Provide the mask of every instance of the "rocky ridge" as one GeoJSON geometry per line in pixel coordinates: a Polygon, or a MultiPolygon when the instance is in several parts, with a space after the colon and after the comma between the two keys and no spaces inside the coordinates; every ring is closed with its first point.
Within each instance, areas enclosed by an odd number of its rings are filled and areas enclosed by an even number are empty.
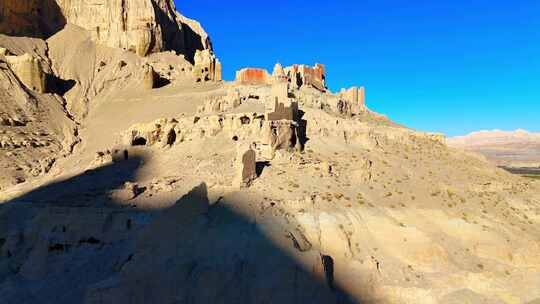
{"type": "MultiPolygon", "coordinates": [[[[2,121],[1,131],[9,145],[0,152],[13,153],[2,165],[54,156],[54,164],[46,174],[0,189],[0,302],[5,303],[393,303],[534,303],[540,299],[540,266],[540,183],[501,171],[478,154],[448,147],[444,136],[407,129],[366,108],[364,88],[352,88],[335,94],[326,88],[324,66],[297,65],[286,69],[277,63],[272,74],[247,73],[234,82],[219,81],[220,65],[212,52],[202,49],[193,64],[174,52],[142,54],[98,42],[91,30],[70,23],[46,40],[0,36],[0,74],[2,121]],[[31,71],[10,64],[6,56],[26,56],[31,71]],[[43,137],[44,146],[36,139],[24,145],[11,146],[20,136],[43,137]],[[34,90],[32,83],[42,81],[34,72],[46,78],[44,92],[34,90]],[[60,47],[68,41],[73,47],[66,50],[60,47]]],[[[145,1],[130,1],[131,8],[145,8],[145,1]]],[[[13,175],[28,172],[15,167],[13,175]]]]}

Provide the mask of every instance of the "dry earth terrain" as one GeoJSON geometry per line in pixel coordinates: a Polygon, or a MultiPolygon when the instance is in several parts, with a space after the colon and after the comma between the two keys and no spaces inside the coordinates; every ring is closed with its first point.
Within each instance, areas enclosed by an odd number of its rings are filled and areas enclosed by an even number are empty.
{"type": "Polygon", "coordinates": [[[0,7],[0,73],[0,303],[486,303],[540,303],[540,181],[519,177],[499,168],[477,153],[447,146],[443,135],[418,132],[399,125],[365,107],[363,87],[332,93],[326,87],[324,65],[284,67],[277,65],[272,73],[254,68],[239,71],[236,81],[221,81],[221,64],[214,54],[210,40],[199,24],[177,13],[171,0],[112,1],[25,1],[5,0],[0,7]]]}

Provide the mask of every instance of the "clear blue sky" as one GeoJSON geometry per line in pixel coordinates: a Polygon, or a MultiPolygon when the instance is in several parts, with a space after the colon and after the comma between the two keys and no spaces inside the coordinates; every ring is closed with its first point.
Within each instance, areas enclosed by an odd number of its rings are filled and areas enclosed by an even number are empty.
{"type": "Polygon", "coordinates": [[[232,80],[237,69],[249,66],[271,68],[278,61],[285,65],[296,63],[312,64],[319,62],[326,65],[328,85],[334,91],[354,85],[366,86],[368,106],[400,123],[419,130],[443,132],[451,136],[482,129],[523,129],[540,132],[540,1],[500,0],[428,0],[424,1],[358,0],[314,0],[310,1],[288,0],[257,1],[176,0],[177,9],[185,15],[200,21],[212,38],[216,52],[224,65],[224,79],[232,80]]]}

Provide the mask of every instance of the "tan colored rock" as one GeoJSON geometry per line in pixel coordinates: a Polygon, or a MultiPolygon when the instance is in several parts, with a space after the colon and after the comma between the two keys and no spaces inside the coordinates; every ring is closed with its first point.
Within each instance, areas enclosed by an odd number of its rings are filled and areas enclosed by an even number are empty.
{"type": "Polygon", "coordinates": [[[149,90],[154,88],[156,75],[153,69],[150,65],[147,64],[143,66],[143,79],[141,83],[141,87],[144,89],[149,90]]]}
{"type": "Polygon", "coordinates": [[[365,107],[365,88],[363,87],[357,88],[359,87],[352,87],[348,89],[342,89],[342,90],[339,95],[342,98],[351,104],[354,109],[364,109],[365,107]]]}
{"type": "Polygon", "coordinates": [[[280,63],[276,63],[276,64],[274,67],[273,74],[272,72],[272,77],[274,81],[288,81],[288,78],[281,64],[280,63]]]}
{"type": "Polygon", "coordinates": [[[207,35],[198,23],[182,16],[177,12],[173,1],[165,0],[143,0],[135,1],[107,0],[96,0],[91,2],[75,0],[57,0],[58,3],[67,22],[77,25],[89,31],[93,40],[101,44],[130,51],[142,56],[158,52],[172,50],[185,55],[188,60],[192,59],[196,50],[211,49],[211,45],[207,35]]]}
{"type": "Polygon", "coordinates": [[[220,61],[216,57],[209,48],[204,50],[197,50],[195,54],[194,60],[195,64],[193,68],[193,74],[197,82],[216,81],[221,81],[222,77],[221,73],[222,69],[220,61]]]}
{"type": "Polygon", "coordinates": [[[286,106],[290,106],[291,102],[288,94],[289,84],[287,80],[278,77],[277,80],[275,77],[272,83],[271,96],[270,100],[267,104],[267,110],[275,110],[275,106],[278,102],[286,106]]]}
{"type": "Polygon", "coordinates": [[[290,150],[295,148],[299,143],[297,135],[298,134],[297,129],[298,129],[297,125],[294,121],[290,120],[269,120],[266,124],[265,133],[264,137],[266,142],[265,143],[270,145],[273,151],[280,150],[290,150]]]}
{"type": "Polygon", "coordinates": [[[17,76],[22,83],[28,88],[39,93],[43,93],[46,92],[46,76],[40,63],[39,59],[35,58],[28,54],[25,54],[20,56],[6,56],[6,60],[11,68],[17,76]]]}
{"type": "Polygon", "coordinates": [[[313,67],[305,65],[293,65],[289,67],[284,68],[284,71],[291,81],[292,84],[298,88],[305,86],[310,86],[315,88],[320,91],[325,92],[326,90],[326,80],[325,69],[324,65],[318,63],[313,67]]]}
{"type": "Polygon", "coordinates": [[[227,95],[223,97],[212,97],[208,100],[202,105],[197,108],[197,113],[202,114],[207,114],[218,113],[232,110],[236,108],[242,104],[242,97],[240,91],[236,88],[232,87],[227,90],[227,95]]]}

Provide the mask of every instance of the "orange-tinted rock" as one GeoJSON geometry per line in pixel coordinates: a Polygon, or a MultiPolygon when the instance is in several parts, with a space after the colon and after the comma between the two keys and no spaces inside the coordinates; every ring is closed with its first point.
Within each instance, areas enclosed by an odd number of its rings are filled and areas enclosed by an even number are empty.
{"type": "Polygon", "coordinates": [[[236,72],[236,81],[238,84],[249,85],[267,85],[271,84],[271,78],[269,74],[265,69],[253,68],[245,68],[236,72]]]}
{"type": "Polygon", "coordinates": [[[288,67],[284,69],[291,82],[299,88],[303,86],[311,86],[321,91],[326,91],[325,70],[325,66],[321,64],[317,64],[313,67],[305,65],[295,65],[288,67]]]}

